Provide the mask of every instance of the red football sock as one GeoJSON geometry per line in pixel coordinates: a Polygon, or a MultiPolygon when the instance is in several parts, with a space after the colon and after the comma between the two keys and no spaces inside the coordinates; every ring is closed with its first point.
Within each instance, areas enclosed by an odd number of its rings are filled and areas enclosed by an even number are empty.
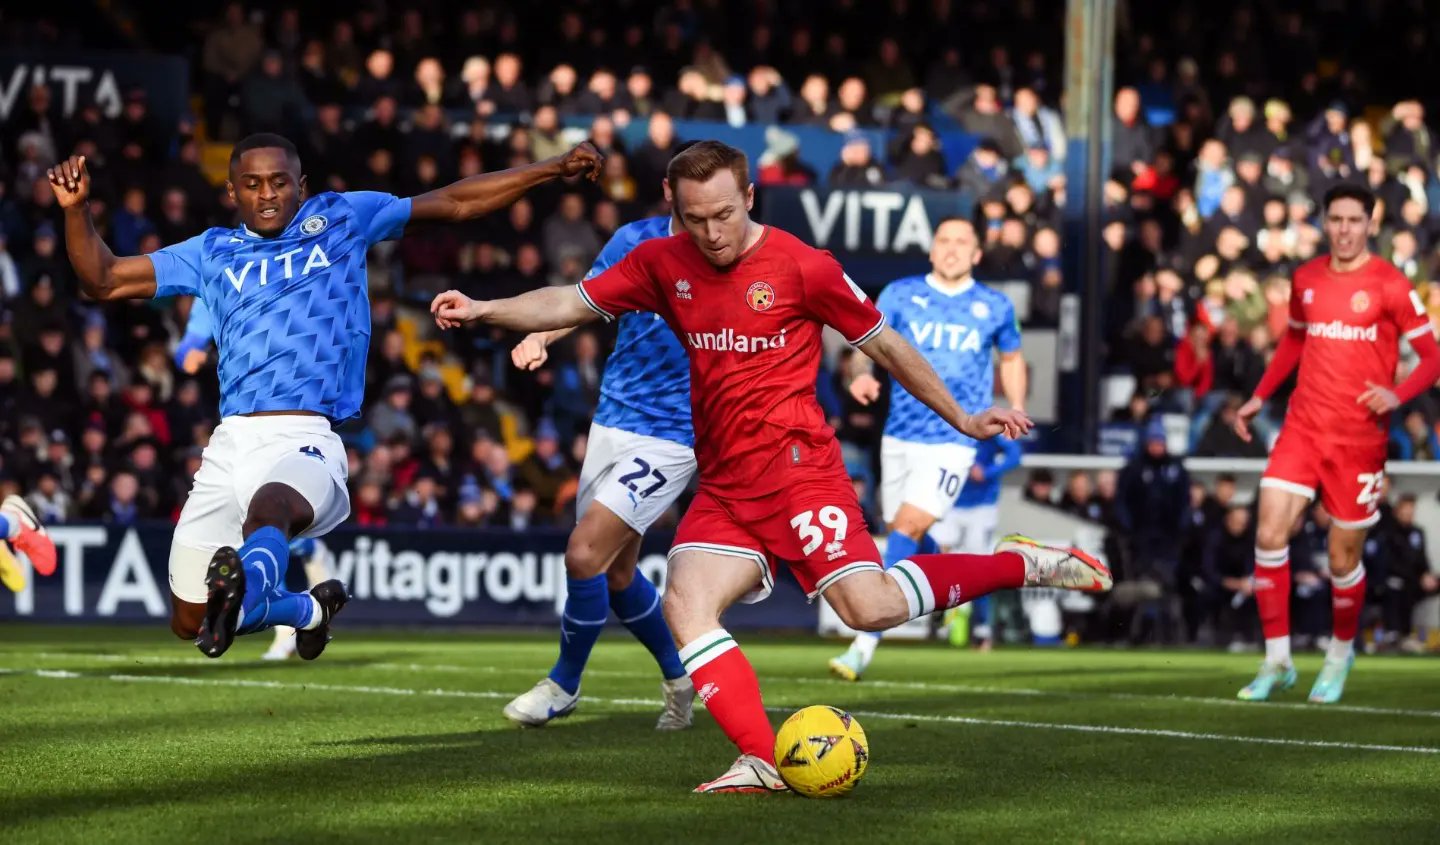
{"type": "Polygon", "coordinates": [[[1255,549],[1255,566],[1253,578],[1253,590],[1259,613],[1263,635],[1268,640],[1290,636],[1289,614],[1291,587],[1291,574],[1287,547],[1279,550],[1255,549]]]}
{"type": "Polygon", "coordinates": [[[1345,642],[1353,641],[1357,634],[1361,612],[1364,604],[1366,580],[1364,565],[1360,565],[1346,576],[1337,577],[1332,580],[1332,614],[1333,638],[1345,642]]]}
{"type": "Polygon", "coordinates": [[[732,740],[742,753],[773,762],[775,733],[764,707],[757,677],[751,665],[726,630],[717,629],[703,635],[680,649],[679,656],[697,691],[698,695],[724,733],[732,740]]]}
{"type": "Polygon", "coordinates": [[[1011,552],[989,555],[953,554],[915,555],[892,566],[885,571],[901,588],[909,604],[910,618],[918,618],[940,609],[948,609],[998,590],[1023,587],[1025,576],[1025,562],[1019,554],[1011,552]]]}

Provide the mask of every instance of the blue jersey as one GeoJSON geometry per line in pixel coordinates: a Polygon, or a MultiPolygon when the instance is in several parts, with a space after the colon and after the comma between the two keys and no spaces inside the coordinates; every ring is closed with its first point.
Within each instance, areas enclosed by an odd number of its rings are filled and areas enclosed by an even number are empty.
{"type": "MultiPolygon", "coordinates": [[[[890,325],[904,336],[929,362],[965,411],[975,413],[993,405],[994,349],[1006,354],[1020,349],[1020,336],[1012,305],[1006,295],[972,281],[953,294],[942,289],[926,275],[895,280],[883,290],[876,304],[890,325]]],[[[976,441],[958,432],[898,384],[893,382],[885,434],[907,442],[972,444],[976,441]]]]}
{"type": "Polygon", "coordinates": [[[1003,436],[977,442],[975,464],[981,471],[984,479],[977,481],[972,477],[967,477],[955,502],[955,507],[963,509],[998,504],[1002,477],[1021,464],[1022,448],[1018,442],[1003,436]]]}
{"type": "MultiPolygon", "coordinates": [[[[620,317],[615,349],[607,361],[600,389],[601,399],[594,418],[594,423],[635,434],[663,439],[693,448],[694,438],[691,413],[689,359],[672,331],[659,315],[643,312],[628,312],[620,317]]],[[[586,278],[594,277],[619,262],[642,241],[671,236],[671,217],[654,217],[633,222],[618,229],[599,254],[586,278]]]]}
{"type": "Polygon", "coordinates": [[[213,228],[200,235],[151,254],[157,281],[157,298],[189,293],[204,301],[213,320],[213,332],[218,348],[222,417],[264,411],[310,411],[338,422],[360,414],[371,328],[365,254],[372,244],[399,236],[410,217],[411,201],[380,192],[323,193],[306,201],[280,235],[264,239],[245,228],[213,228]]]}

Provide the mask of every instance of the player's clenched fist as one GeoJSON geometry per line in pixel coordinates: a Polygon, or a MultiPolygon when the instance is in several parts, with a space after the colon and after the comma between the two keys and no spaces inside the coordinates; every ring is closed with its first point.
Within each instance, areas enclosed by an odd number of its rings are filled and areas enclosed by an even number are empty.
{"type": "Polygon", "coordinates": [[[47,174],[61,209],[68,209],[87,202],[90,188],[90,179],[86,166],[84,156],[72,156],[48,169],[47,174]]]}
{"type": "Polygon", "coordinates": [[[867,406],[878,400],[881,392],[881,384],[872,374],[862,373],[850,383],[849,391],[854,399],[863,406],[867,406]]]}
{"type": "Polygon", "coordinates": [[[1002,434],[1012,439],[1018,439],[1030,431],[1033,423],[1025,413],[1012,409],[990,408],[968,418],[962,433],[977,439],[989,439],[1002,434]]]}
{"type": "Polygon", "coordinates": [[[437,295],[432,302],[431,311],[437,325],[442,330],[460,327],[479,318],[480,312],[478,303],[456,290],[448,290],[437,295]]]}
{"type": "Polygon", "coordinates": [[[527,336],[512,349],[512,361],[516,367],[522,370],[535,370],[545,363],[548,358],[547,344],[541,333],[534,333],[527,336]]]}
{"type": "Polygon", "coordinates": [[[605,158],[591,142],[587,141],[578,145],[563,156],[561,162],[566,178],[581,175],[592,181],[596,181],[600,174],[605,158]]]}

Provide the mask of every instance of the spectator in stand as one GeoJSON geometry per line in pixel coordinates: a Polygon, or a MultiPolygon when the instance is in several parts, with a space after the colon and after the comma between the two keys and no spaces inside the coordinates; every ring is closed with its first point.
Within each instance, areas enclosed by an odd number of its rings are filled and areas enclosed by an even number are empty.
{"type": "Polygon", "coordinates": [[[964,164],[959,168],[956,177],[960,190],[969,192],[976,198],[983,197],[1000,184],[1008,172],[1008,164],[1002,153],[1001,148],[993,139],[985,138],[980,141],[964,164]]]}
{"type": "Polygon", "coordinates": [[[1116,92],[1114,102],[1114,119],[1112,127],[1112,163],[1116,169],[1133,172],[1137,164],[1149,162],[1154,158],[1155,148],[1154,132],[1140,111],[1140,96],[1134,88],[1124,87],[1116,92]]]}
{"type": "Polygon", "coordinates": [[[792,107],[792,95],[784,80],[775,68],[765,65],[757,65],[750,70],[747,80],[748,90],[748,107],[751,120],[756,124],[770,126],[777,124],[788,117],[792,107]]]}
{"type": "Polygon", "coordinates": [[[1258,617],[1254,608],[1253,560],[1254,556],[1254,533],[1249,509],[1239,506],[1233,506],[1226,510],[1220,531],[1216,532],[1206,567],[1218,583],[1219,597],[1218,642],[1227,642],[1232,652],[1247,650],[1256,642],[1255,622],[1258,617]]]}
{"type": "Polygon", "coordinates": [[[1028,150],[1039,148],[1047,150],[1051,161],[1063,164],[1067,151],[1067,141],[1063,123],[1058,112],[1042,104],[1038,95],[1031,89],[1022,87],[1015,92],[1014,105],[1009,114],[1011,120],[1016,129],[1022,148],[1028,150]]]}
{"type": "Polygon", "coordinates": [[[835,112],[835,108],[829,97],[829,81],[822,74],[810,74],[804,81],[800,89],[799,102],[789,116],[790,122],[801,124],[828,127],[831,118],[835,112]]]}
{"type": "Polygon", "coordinates": [[[1398,460],[1418,460],[1431,461],[1440,460],[1440,439],[1433,424],[1427,420],[1425,413],[1417,408],[1412,408],[1395,423],[1390,434],[1390,458],[1398,460]]]}
{"type": "Polygon", "coordinates": [[[964,130],[970,134],[990,139],[1003,159],[1008,162],[1022,156],[1025,147],[1015,125],[1004,110],[995,85],[981,84],[973,88],[972,99],[959,110],[958,120],[964,130]]]}
{"type": "Polygon", "coordinates": [[[876,187],[884,183],[886,179],[883,167],[874,160],[869,138],[863,133],[858,131],[851,131],[846,137],[841,152],[841,157],[829,174],[828,183],[832,188],[865,188],[876,187]]]}
{"type": "Polygon", "coordinates": [[[1431,571],[1425,532],[1415,521],[1417,498],[1414,493],[1405,493],[1398,498],[1389,519],[1383,520],[1367,543],[1367,565],[1377,557],[1372,551],[1378,552],[1381,563],[1379,575],[1384,639],[1380,645],[1403,647],[1407,651],[1420,651],[1420,644],[1413,636],[1413,616],[1416,603],[1425,596],[1435,594],[1440,583],[1431,571]]]}
{"type": "Polygon", "coordinates": [[[1122,580],[1133,585],[1124,591],[1117,590],[1116,603],[1135,608],[1135,618],[1131,620],[1130,635],[1132,640],[1141,638],[1147,627],[1167,641],[1175,637],[1179,618],[1178,603],[1170,598],[1177,595],[1177,582],[1181,547],[1188,518],[1190,478],[1181,460],[1169,454],[1164,427],[1157,418],[1147,426],[1140,452],[1126,464],[1119,477],[1115,516],[1130,543],[1125,569],[1117,574],[1117,588],[1122,580]]]}
{"type": "Polygon", "coordinates": [[[488,87],[481,106],[481,114],[492,115],[526,116],[534,109],[534,97],[521,77],[522,67],[521,59],[515,54],[506,52],[497,56],[493,65],[494,77],[493,83],[488,87]]]}
{"type": "Polygon", "coordinates": [[[940,150],[938,137],[930,126],[922,123],[913,127],[907,136],[902,136],[901,149],[898,155],[893,158],[896,177],[917,187],[943,190],[949,187],[944,157],[940,150]]]}
{"type": "Polygon", "coordinates": [[[1175,384],[1179,392],[1179,403],[1184,413],[1190,413],[1209,392],[1213,384],[1214,376],[1213,362],[1211,358],[1211,341],[1209,328],[1202,322],[1196,321],[1191,326],[1185,339],[1178,344],[1175,354],[1175,384]]]}
{"type": "Polygon", "coordinates": [[[794,134],[778,126],[770,126],[765,130],[766,148],[759,159],[756,180],[757,184],[764,186],[781,185],[800,187],[811,185],[815,182],[816,173],[799,158],[799,142],[794,134]]]}

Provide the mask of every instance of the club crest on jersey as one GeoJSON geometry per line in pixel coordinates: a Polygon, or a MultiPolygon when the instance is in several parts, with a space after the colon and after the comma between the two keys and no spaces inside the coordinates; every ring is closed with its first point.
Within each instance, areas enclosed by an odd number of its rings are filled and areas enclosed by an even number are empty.
{"type": "Polygon", "coordinates": [[[1356,313],[1362,313],[1368,309],[1370,302],[1368,295],[1365,291],[1358,291],[1351,298],[1350,303],[1352,310],[1356,313]]]}
{"type": "Polygon", "coordinates": [[[767,282],[758,281],[750,285],[746,293],[747,304],[756,312],[763,312],[772,307],[775,301],[775,293],[773,289],[767,282]]]}
{"type": "Polygon", "coordinates": [[[300,231],[305,235],[309,236],[317,234],[323,231],[328,226],[328,221],[326,217],[316,214],[308,217],[303,220],[300,225],[300,231]]]}
{"type": "Polygon", "coordinates": [[[990,311],[989,307],[986,303],[977,301],[971,304],[971,312],[974,317],[981,320],[988,319],[990,315],[990,311]]]}
{"type": "Polygon", "coordinates": [[[1314,289],[1306,289],[1302,295],[1302,303],[1307,305],[1313,303],[1314,297],[1314,289]]]}
{"type": "Polygon", "coordinates": [[[688,300],[694,299],[691,293],[691,283],[686,279],[681,278],[675,282],[675,290],[677,299],[688,300]]]}

